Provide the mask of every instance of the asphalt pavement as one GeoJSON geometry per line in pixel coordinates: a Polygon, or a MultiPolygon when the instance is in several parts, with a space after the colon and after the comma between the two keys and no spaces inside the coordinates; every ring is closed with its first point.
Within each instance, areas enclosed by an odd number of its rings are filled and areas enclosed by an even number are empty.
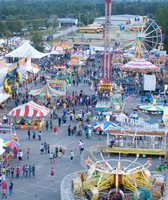
{"type": "MultiPolygon", "coordinates": [[[[60,187],[62,179],[67,175],[76,171],[79,171],[84,169],[81,165],[81,156],[79,152],[78,146],[78,142],[81,138],[84,143],[85,151],[89,151],[89,149],[95,145],[106,145],[106,135],[100,141],[96,134],[93,134],[91,138],[87,139],[84,134],[80,137],[75,136],[68,136],[67,132],[67,128],[70,123],[73,127],[77,122],[68,122],[66,127],[60,127],[58,131],[58,136],[55,136],[52,131],[46,131],[44,127],[42,130],[42,140],[40,141],[32,139],[28,141],[27,130],[16,130],[18,136],[20,145],[23,152],[23,159],[22,163],[16,158],[11,159],[9,163],[10,165],[15,167],[19,164],[21,166],[28,164],[35,164],[36,168],[36,174],[35,178],[24,178],[21,176],[18,180],[15,178],[13,179],[14,185],[14,195],[10,197],[9,195],[7,199],[18,200],[55,200],[60,200],[60,187]],[[55,147],[61,147],[65,148],[65,156],[61,159],[57,158],[55,162],[51,164],[49,159],[49,155],[40,155],[40,144],[43,142],[47,142],[50,146],[52,151],[54,151],[55,147]],[[53,166],[56,172],[54,179],[53,181],[50,176],[50,171],[53,166]],[[72,149],[75,155],[74,159],[71,163],[69,154],[72,149]],[[26,157],[26,149],[30,147],[30,156],[29,161],[26,157]]],[[[78,87],[68,87],[68,92],[77,91],[79,92],[82,89],[85,93],[89,94],[93,93],[90,87],[86,84],[80,83],[78,87]]],[[[161,161],[157,158],[153,158],[153,164],[151,170],[155,170],[157,163],[161,161]]],[[[5,109],[10,110],[13,105],[14,107],[14,102],[12,101],[7,104],[6,105],[5,109]]],[[[137,98],[136,100],[128,103],[130,107],[126,108],[131,110],[130,104],[134,105],[135,103],[139,101],[137,98]]],[[[63,112],[62,108],[58,111],[58,115],[62,116],[63,112]]],[[[147,158],[140,158],[140,162],[145,163],[147,158]]],[[[58,125],[57,119],[53,120],[53,125],[58,125]]],[[[36,88],[42,87],[38,83],[36,88]]],[[[80,107],[75,107],[76,110],[80,109],[80,107]]],[[[34,87],[34,85],[29,85],[29,87],[34,87]]],[[[32,137],[32,131],[31,133],[31,139],[32,137]]],[[[7,178],[9,184],[9,178],[7,178]]],[[[3,113],[3,109],[1,112],[3,113]]],[[[129,158],[133,159],[132,157],[129,158]]]]}

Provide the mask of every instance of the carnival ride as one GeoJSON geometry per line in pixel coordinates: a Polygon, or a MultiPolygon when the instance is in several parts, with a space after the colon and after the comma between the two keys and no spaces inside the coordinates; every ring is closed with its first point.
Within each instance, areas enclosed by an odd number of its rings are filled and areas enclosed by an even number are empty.
{"type": "Polygon", "coordinates": [[[130,61],[124,65],[123,64],[120,68],[120,70],[125,71],[136,73],[146,73],[153,72],[157,73],[155,72],[160,72],[160,68],[156,66],[155,65],[148,61],[143,58],[137,58],[135,59],[131,61],[130,61]]]}
{"type": "Polygon", "coordinates": [[[12,74],[12,75],[9,73],[7,74],[5,79],[4,82],[4,89],[5,93],[12,94],[14,92],[15,88],[18,88],[19,87],[19,83],[21,79],[21,76],[19,72],[15,69],[11,72],[12,74]]]}
{"type": "Polygon", "coordinates": [[[116,45],[117,43],[117,47],[119,46],[123,49],[127,51],[128,48],[131,48],[136,57],[138,58],[142,57],[142,53],[144,54],[153,49],[163,50],[163,42],[164,36],[162,32],[162,28],[153,20],[149,20],[148,22],[137,22],[137,23],[142,25],[140,26],[139,24],[135,30],[133,30],[129,27],[131,26],[125,25],[119,26],[119,31],[118,38],[115,43],[116,45]]]}
{"type": "Polygon", "coordinates": [[[102,79],[99,90],[101,91],[105,90],[109,92],[110,91],[112,90],[111,77],[111,62],[112,56],[110,47],[111,43],[111,30],[110,32],[111,26],[111,10],[112,0],[105,0],[105,22],[104,39],[104,49],[103,58],[102,75],[102,79]]]}
{"type": "Polygon", "coordinates": [[[164,182],[160,181],[158,185],[158,180],[153,180],[151,175],[148,169],[151,165],[151,161],[150,159],[144,164],[138,163],[138,156],[132,161],[124,159],[118,158],[120,159],[105,159],[102,153],[100,153],[101,159],[95,162],[89,156],[86,162],[88,168],[87,172],[79,173],[78,177],[72,180],[71,184],[73,193],[76,197],[78,199],[97,200],[101,199],[108,200],[137,200],[141,199],[145,200],[153,200],[162,198],[162,193],[161,188],[164,189],[164,182]],[[156,185],[161,187],[157,187],[157,190],[155,190],[156,185]]]}

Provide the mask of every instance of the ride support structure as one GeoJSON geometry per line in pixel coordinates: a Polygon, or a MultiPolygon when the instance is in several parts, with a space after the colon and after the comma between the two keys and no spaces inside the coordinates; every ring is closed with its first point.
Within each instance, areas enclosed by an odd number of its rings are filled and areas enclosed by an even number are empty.
{"type": "Polygon", "coordinates": [[[112,0],[105,0],[105,15],[104,38],[104,51],[103,58],[102,75],[102,79],[100,87],[100,91],[111,91],[112,87],[111,82],[111,65],[112,55],[110,50],[111,38],[111,14],[112,0]]]}

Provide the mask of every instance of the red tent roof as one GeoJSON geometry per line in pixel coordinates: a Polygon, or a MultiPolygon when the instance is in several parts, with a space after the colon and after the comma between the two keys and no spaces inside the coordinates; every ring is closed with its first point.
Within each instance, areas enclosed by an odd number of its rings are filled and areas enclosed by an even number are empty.
{"type": "Polygon", "coordinates": [[[39,105],[32,101],[29,102],[24,104],[17,107],[13,109],[9,113],[10,116],[17,116],[32,117],[42,117],[47,116],[50,111],[50,109],[49,109],[44,106],[39,105]]]}

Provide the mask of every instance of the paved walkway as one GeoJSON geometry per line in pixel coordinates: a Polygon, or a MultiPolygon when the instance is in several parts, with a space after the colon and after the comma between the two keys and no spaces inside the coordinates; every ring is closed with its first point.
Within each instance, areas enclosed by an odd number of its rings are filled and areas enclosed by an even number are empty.
{"type": "MultiPolygon", "coordinates": [[[[19,142],[24,154],[23,158],[23,162],[21,164],[17,159],[13,159],[9,162],[11,166],[15,166],[18,164],[22,167],[23,165],[30,164],[36,164],[36,178],[23,178],[21,175],[21,178],[17,180],[15,178],[13,179],[14,185],[14,191],[15,195],[8,198],[14,200],[52,200],[60,200],[60,184],[64,176],[70,173],[81,170],[83,169],[80,163],[80,156],[78,148],[78,142],[80,138],[84,141],[85,150],[87,150],[95,145],[106,145],[106,136],[103,137],[102,140],[99,140],[97,134],[93,135],[91,139],[86,139],[84,134],[82,137],[68,136],[67,131],[67,127],[68,126],[59,128],[58,135],[59,136],[55,136],[53,132],[42,130],[42,141],[38,141],[36,138],[36,141],[27,139],[27,130],[17,130],[17,134],[19,138],[19,142]],[[54,151],[55,146],[64,147],[66,151],[65,153],[65,157],[61,159],[57,158],[55,162],[51,164],[49,159],[49,155],[40,155],[40,144],[43,142],[47,142],[51,147],[51,151],[54,151]],[[56,174],[53,182],[50,176],[50,171],[52,167],[56,169],[56,174]],[[70,158],[69,154],[72,149],[74,151],[75,155],[73,162],[70,162],[70,158]],[[31,152],[29,161],[26,158],[26,150],[29,146],[31,152]]],[[[79,84],[79,87],[68,87],[68,92],[77,91],[79,92],[81,89],[88,94],[91,94],[93,91],[85,84],[79,84]]],[[[153,165],[152,169],[154,171],[156,164],[160,161],[156,158],[153,165]]],[[[12,103],[10,102],[6,108],[10,110],[12,103]]],[[[57,112],[61,117],[62,113],[62,108],[57,112]]],[[[141,158],[139,162],[146,162],[146,159],[141,158]]],[[[57,124],[57,120],[54,120],[54,125],[57,124]]],[[[71,122],[72,126],[76,123],[71,122]]],[[[77,106],[75,109],[79,109],[77,106]]],[[[70,123],[67,121],[67,125],[70,123]]]]}

